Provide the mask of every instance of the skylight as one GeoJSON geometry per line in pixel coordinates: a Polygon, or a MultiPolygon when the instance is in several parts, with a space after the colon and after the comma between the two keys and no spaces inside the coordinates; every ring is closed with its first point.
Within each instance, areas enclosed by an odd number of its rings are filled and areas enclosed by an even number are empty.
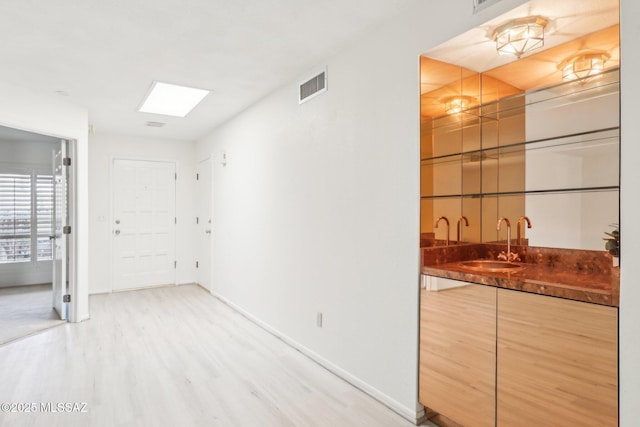
{"type": "Polygon", "coordinates": [[[155,81],[149,93],[139,109],[140,112],[159,114],[180,117],[184,117],[196,106],[200,103],[209,92],[208,90],[193,88],[155,81]]]}

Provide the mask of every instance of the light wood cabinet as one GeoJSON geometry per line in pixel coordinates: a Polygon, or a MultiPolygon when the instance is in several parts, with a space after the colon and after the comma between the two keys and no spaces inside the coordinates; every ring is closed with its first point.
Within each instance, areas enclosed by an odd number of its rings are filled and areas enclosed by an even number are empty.
{"type": "Polygon", "coordinates": [[[617,308],[598,305],[514,291],[498,289],[497,374],[497,426],[618,426],[617,341],[617,308]]]}
{"type": "Polygon", "coordinates": [[[421,291],[420,350],[420,376],[419,399],[421,403],[430,409],[466,427],[495,427],[496,309],[496,288],[437,278],[428,278],[438,282],[440,286],[432,286],[421,291]]]}
{"type": "Polygon", "coordinates": [[[605,306],[445,279],[428,277],[426,289],[421,290],[419,400],[427,408],[464,427],[595,426],[618,426],[617,340],[618,308],[605,306]]]}

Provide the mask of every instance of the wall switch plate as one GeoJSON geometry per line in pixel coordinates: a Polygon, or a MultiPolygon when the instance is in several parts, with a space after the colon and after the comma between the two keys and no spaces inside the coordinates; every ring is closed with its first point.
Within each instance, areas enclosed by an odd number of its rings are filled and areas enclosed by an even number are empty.
{"type": "Polygon", "coordinates": [[[317,312],[317,326],[321,328],[323,325],[323,316],[322,312],[317,312]]]}

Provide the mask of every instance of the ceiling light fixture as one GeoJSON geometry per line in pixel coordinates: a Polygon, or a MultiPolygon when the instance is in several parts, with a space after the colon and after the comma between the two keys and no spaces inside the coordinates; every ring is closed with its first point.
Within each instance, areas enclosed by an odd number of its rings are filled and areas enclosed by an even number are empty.
{"type": "Polygon", "coordinates": [[[152,86],[144,101],[138,110],[142,112],[166,115],[180,117],[184,117],[208,95],[210,91],[206,90],[170,84],[156,81],[152,86]]]}
{"type": "Polygon", "coordinates": [[[521,18],[510,21],[496,29],[492,37],[496,42],[496,49],[500,55],[513,55],[519,58],[525,53],[544,46],[544,29],[547,24],[547,20],[539,16],[521,18]]]}
{"type": "Polygon", "coordinates": [[[459,113],[470,107],[476,99],[470,96],[452,96],[452,97],[443,98],[442,102],[445,106],[445,112],[450,115],[459,113]]]}
{"type": "Polygon", "coordinates": [[[610,57],[607,53],[601,52],[589,52],[570,57],[557,66],[562,73],[563,81],[569,81],[581,79],[599,74],[604,70],[604,64],[610,57]]]}

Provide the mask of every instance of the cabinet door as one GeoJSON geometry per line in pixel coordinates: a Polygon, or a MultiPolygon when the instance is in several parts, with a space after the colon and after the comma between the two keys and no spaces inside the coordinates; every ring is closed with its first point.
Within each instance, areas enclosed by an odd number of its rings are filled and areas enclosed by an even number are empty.
{"type": "Polygon", "coordinates": [[[429,278],[438,281],[439,286],[428,286],[421,294],[419,401],[429,409],[465,427],[495,427],[496,307],[496,288],[445,279],[429,278]]]}
{"type": "Polygon", "coordinates": [[[501,427],[520,426],[618,426],[617,377],[617,308],[500,289],[498,293],[498,320],[497,425],[501,427]]]}

